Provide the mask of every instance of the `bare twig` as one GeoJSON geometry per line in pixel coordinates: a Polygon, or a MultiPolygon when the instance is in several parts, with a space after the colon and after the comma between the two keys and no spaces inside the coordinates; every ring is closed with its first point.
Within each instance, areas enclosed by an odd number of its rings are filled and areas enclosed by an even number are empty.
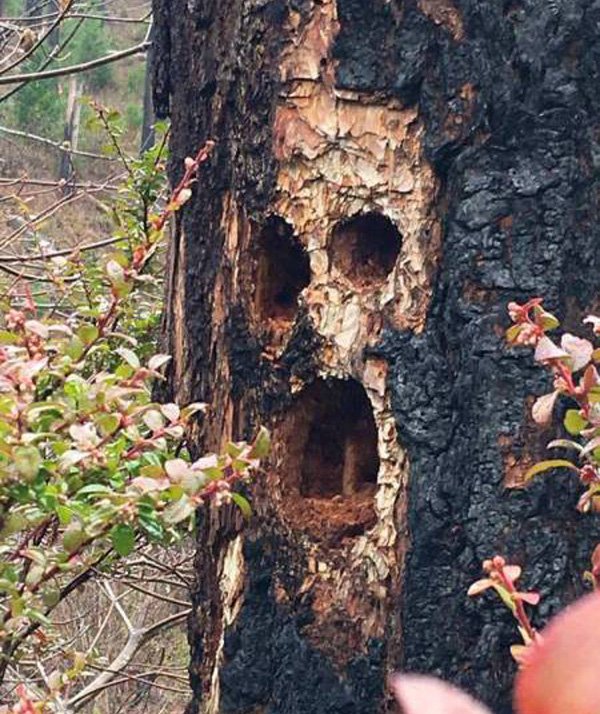
{"type": "Polygon", "coordinates": [[[148,41],[144,41],[136,45],[120,51],[112,53],[96,59],[66,67],[36,72],[16,74],[0,77],[0,86],[17,83],[43,80],[56,77],[67,76],[72,74],[85,72],[96,68],[146,51],[149,47],[151,43],[148,41]]]}
{"type": "Polygon", "coordinates": [[[9,128],[4,126],[0,126],[0,132],[14,136],[22,137],[23,138],[50,146],[62,152],[66,151],[71,154],[99,160],[114,161],[114,158],[106,155],[74,149],[67,146],[63,143],[54,141],[50,139],[23,131],[9,128]]]}
{"type": "Polygon", "coordinates": [[[105,689],[116,676],[120,674],[131,661],[140,648],[163,630],[171,627],[185,619],[192,612],[190,608],[171,615],[144,629],[129,629],[129,635],[125,645],[106,670],[102,672],[87,686],[69,700],[68,705],[76,711],[80,710],[83,706],[105,689]]]}

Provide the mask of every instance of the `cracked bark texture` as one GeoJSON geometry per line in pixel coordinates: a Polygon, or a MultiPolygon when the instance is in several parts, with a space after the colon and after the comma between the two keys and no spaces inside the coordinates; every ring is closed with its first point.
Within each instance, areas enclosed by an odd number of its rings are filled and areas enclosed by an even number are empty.
{"type": "MultiPolygon", "coordinates": [[[[204,514],[200,520],[194,614],[190,623],[193,697],[189,712],[367,714],[390,706],[383,682],[395,668],[435,673],[468,689],[501,714],[510,712],[512,622],[498,605],[464,596],[469,583],[479,576],[481,560],[497,552],[524,565],[526,586],[544,593],[535,616],[538,625],[582,591],[581,574],[600,535],[598,517],[576,515],[577,483],[559,474],[520,491],[508,488],[541,453],[552,433],[540,434],[530,423],[531,396],[547,388],[547,379],[528,354],[505,349],[506,303],[540,294],[571,330],[597,302],[599,279],[598,225],[600,2],[591,0],[156,0],[155,104],[158,114],[172,116],[171,179],[178,180],[184,158],[208,137],[217,140],[215,152],[180,220],[172,246],[166,326],[174,361],[171,383],[179,399],[210,401],[214,411],[195,435],[197,450],[218,448],[230,438],[249,438],[260,422],[273,427],[275,453],[252,491],[256,516],[245,526],[234,511],[204,514]],[[286,420],[296,398],[316,377],[351,377],[364,386],[373,407],[381,462],[372,522],[358,535],[324,538],[298,516],[300,500],[289,496],[282,467],[294,435],[286,420]],[[312,277],[293,324],[262,325],[253,304],[253,251],[260,228],[275,213],[288,221],[310,257],[312,277]],[[339,221],[367,211],[382,212],[395,223],[404,241],[396,266],[384,284],[355,286],[331,266],[331,233],[339,221]]],[[[343,516],[336,505],[320,518],[343,516]]]]}

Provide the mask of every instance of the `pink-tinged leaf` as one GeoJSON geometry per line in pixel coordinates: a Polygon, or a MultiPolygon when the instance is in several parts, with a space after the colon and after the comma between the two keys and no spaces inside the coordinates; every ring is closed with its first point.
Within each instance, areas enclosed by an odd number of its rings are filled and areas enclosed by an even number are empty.
{"type": "Polygon", "coordinates": [[[534,357],[537,362],[543,362],[558,359],[565,359],[569,357],[569,353],[561,349],[554,344],[550,338],[543,336],[538,341],[535,352],[534,357]]]}
{"type": "Polygon", "coordinates": [[[516,565],[507,565],[503,567],[503,572],[506,577],[513,582],[514,582],[521,576],[522,570],[520,566],[516,565]]]}
{"type": "Polygon", "coordinates": [[[90,422],[87,422],[83,424],[72,424],[69,428],[69,434],[79,449],[92,449],[96,447],[100,441],[99,437],[94,424],[90,422]]]}
{"type": "Polygon", "coordinates": [[[596,546],[596,547],[592,555],[591,561],[592,563],[592,569],[595,575],[600,576],[600,544],[596,546]]]}
{"type": "Polygon", "coordinates": [[[600,380],[597,369],[594,365],[589,365],[586,370],[583,377],[582,382],[582,386],[586,394],[588,392],[600,382],[600,380]]]}
{"type": "Polygon", "coordinates": [[[161,405],[160,409],[162,413],[167,420],[172,423],[178,420],[180,416],[180,411],[179,407],[175,404],[170,403],[161,405]]]}
{"type": "Polygon", "coordinates": [[[145,424],[150,430],[154,431],[158,431],[164,427],[164,421],[162,415],[156,409],[152,409],[146,412],[145,412],[142,418],[145,424]]]}
{"type": "Polygon", "coordinates": [[[75,465],[79,463],[90,455],[75,449],[71,449],[63,453],[60,459],[60,463],[63,468],[68,468],[75,465]]]}
{"type": "Polygon", "coordinates": [[[155,371],[159,369],[171,360],[171,355],[157,354],[150,359],[148,363],[148,368],[153,371],[155,371]]]}
{"type": "Polygon", "coordinates": [[[591,315],[586,317],[583,321],[584,324],[591,324],[592,328],[595,333],[600,334],[600,317],[591,315]]]}
{"type": "Polygon", "coordinates": [[[549,424],[552,418],[553,409],[559,393],[556,391],[542,396],[537,399],[533,406],[532,411],[533,420],[540,425],[545,425],[549,424]]]}
{"type": "Polygon", "coordinates": [[[191,198],[192,194],[192,190],[189,188],[184,188],[180,190],[180,191],[176,197],[175,196],[174,202],[178,207],[182,206],[191,198]]]}
{"type": "Polygon", "coordinates": [[[453,686],[441,680],[423,675],[408,674],[406,675],[395,675],[391,680],[391,686],[398,702],[402,708],[403,714],[491,714],[489,710],[465,693],[453,686]]]}
{"type": "Polygon", "coordinates": [[[473,583],[469,588],[467,592],[467,596],[475,596],[480,594],[490,588],[494,586],[494,581],[489,578],[484,578],[486,579],[481,579],[473,583]]]}
{"type": "Polygon", "coordinates": [[[49,335],[49,331],[48,326],[36,320],[27,320],[24,325],[26,331],[30,332],[44,339],[47,339],[49,335]]]}
{"type": "Polygon", "coordinates": [[[173,459],[165,462],[165,470],[170,479],[174,481],[178,481],[186,476],[190,470],[190,464],[182,459],[173,459]]]}
{"type": "Polygon", "coordinates": [[[23,363],[20,367],[19,371],[22,378],[29,379],[33,378],[35,376],[43,369],[47,366],[48,360],[47,358],[41,358],[43,359],[29,360],[23,363]]]}
{"type": "Polygon", "coordinates": [[[142,493],[165,490],[171,486],[171,482],[165,478],[157,479],[140,476],[133,479],[131,483],[133,487],[137,488],[142,493]]]}
{"type": "Polygon", "coordinates": [[[600,710],[600,600],[600,594],[594,593],[583,598],[554,618],[542,633],[541,640],[532,645],[528,654],[526,665],[517,675],[515,690],[515,707],[517,714],[597,714],[600,710]]]}
{"type": "Polygon", "coordinates": [[[209,454],[199,459],[193,463],[192,468],[195,470],[201,470],[213,468],[217,467],[219,462],[217,454],[209,454]]]}
{"type": "Polygon", "coordinates": [[[592,505],[592,501],[591,501],[593,494],[588,490],[583,493],[578,500],[576,506],[576,510],[582,513],[588,513],[591,509],[592,505]]]}
{"type": "Polygon", "coordinates": [[[540,597],[539,593],[533,592],[517,592],[515,595],[516,599],[520,600],[530,605],[534,606],[538,605],[540,601],[540,597]]]}
{"type": "Polygon", "coordinates": [[[561,346],[569,355],[572,361],[572,370],[575,372],[587,366],[591,360],[594,349],[593,345],[589,341],[567,333],[562,336],[561,342],[561,346]]]}

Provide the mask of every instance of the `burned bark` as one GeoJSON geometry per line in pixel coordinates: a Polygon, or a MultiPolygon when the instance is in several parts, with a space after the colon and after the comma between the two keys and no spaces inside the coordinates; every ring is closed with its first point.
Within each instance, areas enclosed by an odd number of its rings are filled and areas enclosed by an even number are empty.
{"type": "Polygon", "coordinates": [[[198,450],[252,435],[260,422],[273,429],[273,452],[251,493],[256,516],[245,526],[236,512],[203,513],[199,532],[194,616],[190,628],[194,698],[189,712],[363,713],[386,710],[385,677],[396,668],[433,672],[464,686],[503,714],[510,711],[512,622],[498,607],[465,598],[466,588],[479,574],[481,560],[498,551],[526,567],[527,585],[545,594],[536,616],[539,624],[582,589],[581,575],[600,529],[596,518],[576,515],[577,486],[567,477],[538,482],[525,491],[507,488],[540,452],[528,421],[527,398],[547,385],[529,355],[505,349],[502,336],[507,302],[539,295],[572,326],[592,306],[598,291],[599,3],[592,0],[278,0],[274,2],[156,0],[155,101],[158,113],[173,119],[171,178],[179,178],[183,159],[208,137],[217,140],[215,153],[179,223],[172,247],[167,329],[174,360],[172,383],[180,400],[209,400],[213,411],[195,435],[198,450]],[[275,290],[267,252],[275,247],[289,277],[275,290]],[[309,284],[288,265],[306,258],[310,265],[309,284]],[[281,244],[263,238],[273,220],[281,225],[281,244]],[[338,383],[345,380],[355,389],[350,410],[338,383]]]}

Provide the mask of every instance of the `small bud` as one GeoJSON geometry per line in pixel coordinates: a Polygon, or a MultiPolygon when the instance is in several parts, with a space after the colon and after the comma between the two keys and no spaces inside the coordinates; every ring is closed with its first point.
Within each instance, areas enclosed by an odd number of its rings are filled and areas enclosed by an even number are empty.
{"type": "Polygon", "coordinates": [[[590,464],[586,464],[580,469],[579,476],[580,480],[583,485],[589,485],[595,482],[599,482],[597,470],[590,464]]]}
{"type": "Polygon", "coordinates": [[[505,567],[506,563],[506,560],[501,556],[498,555],[493,557],[493,564],[494,568],[500,570],[505,567]]]}
{"type": "Polygon", "coordinates": [[[513,322],[518,323],[522,319],[523,313],[523,307],[515,302],[510,302],[507,307],[510,318],[513,322]]]}
{"type": "Polygon", "coordinates": [[[197,162],[192,158],[188,156],[188,157],[185,158],[184,163],[185,169],[189,171],[189,170],[193,170],[197,168],[197,162]]]}

